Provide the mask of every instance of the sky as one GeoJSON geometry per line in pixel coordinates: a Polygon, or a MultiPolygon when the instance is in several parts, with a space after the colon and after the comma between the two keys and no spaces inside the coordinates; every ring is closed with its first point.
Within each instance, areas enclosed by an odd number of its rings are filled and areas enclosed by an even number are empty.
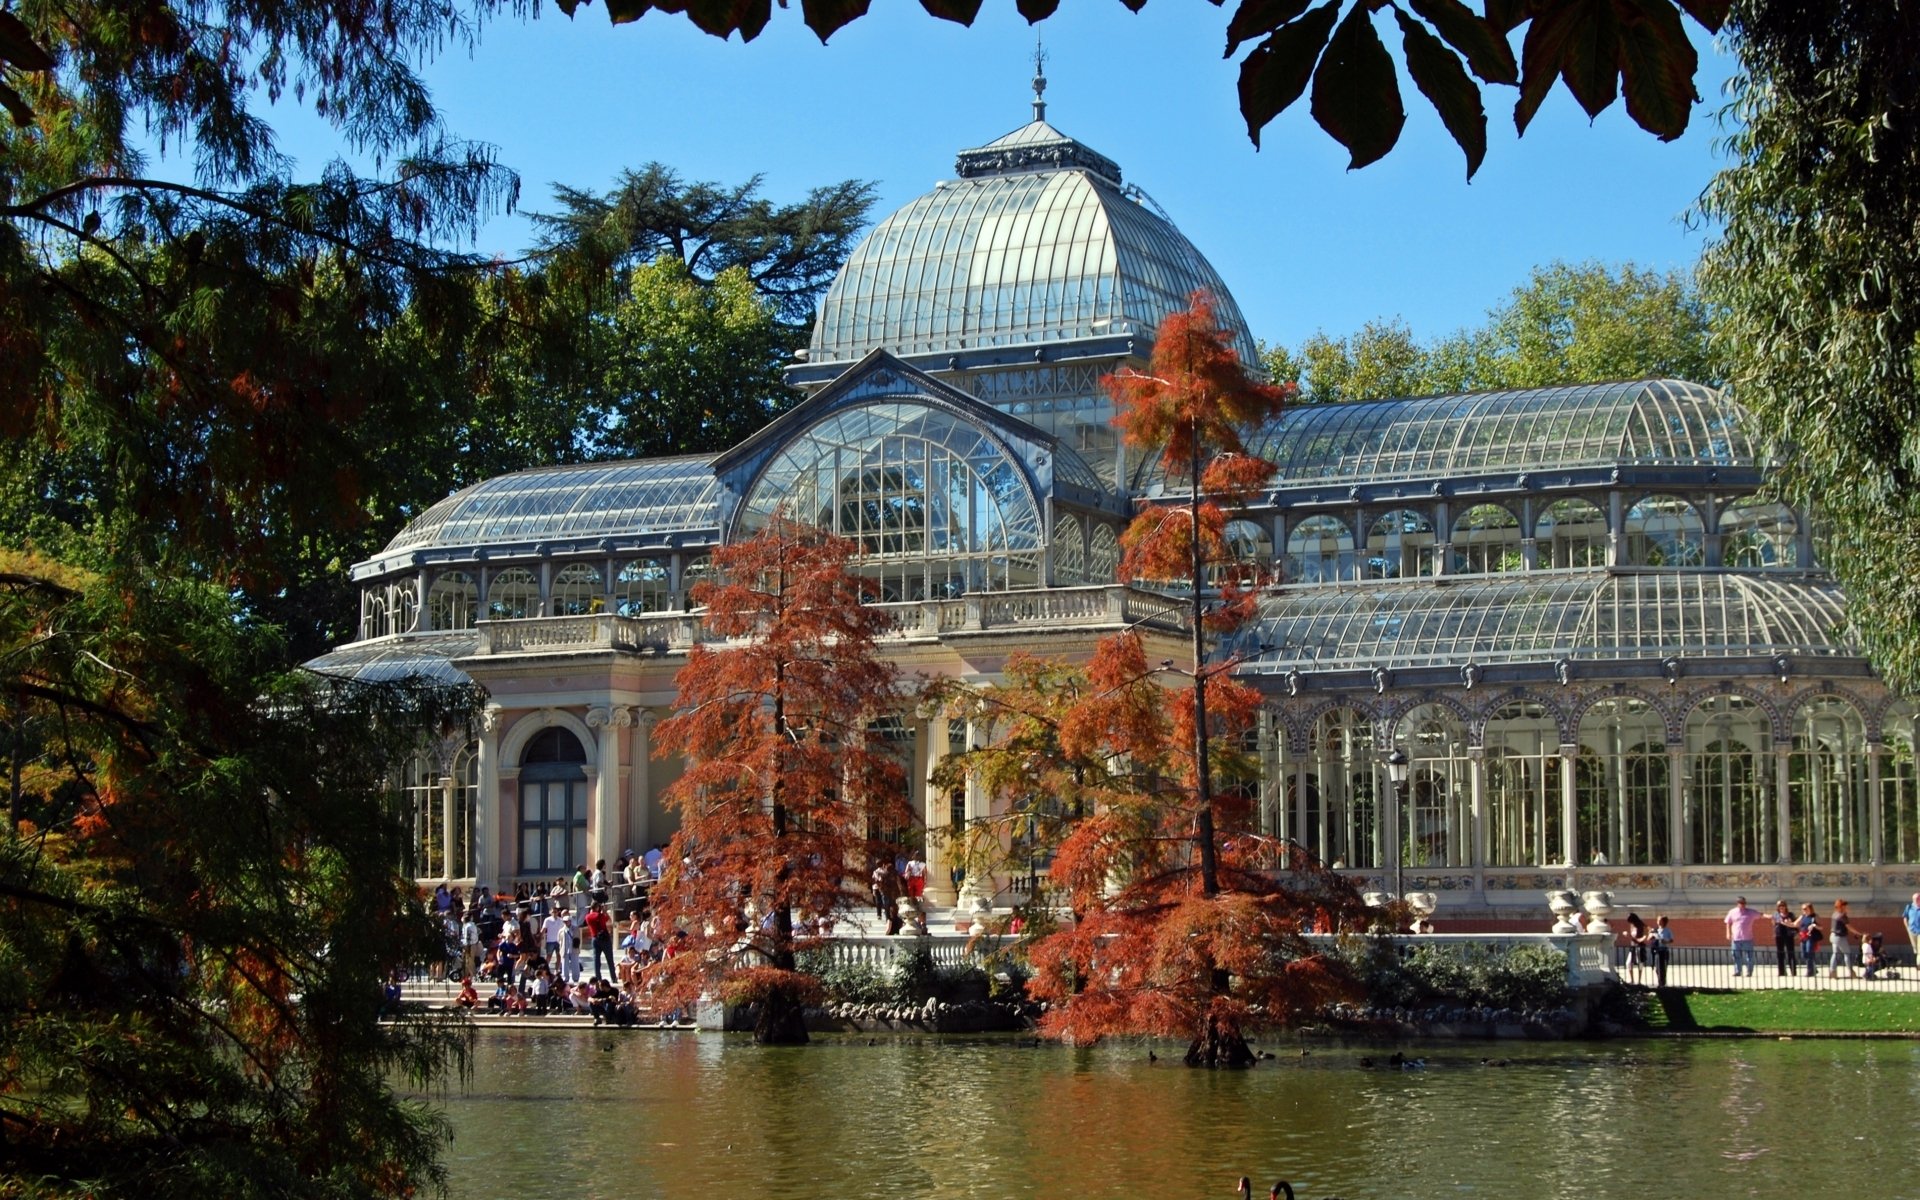
{"type": "MultiPolygon", "coordinates": [[[[1216,266],[1261,341],[1295,346],[1317,330],[1342,336],[1372,319],[1401,317],[1422,340],[1478,323],[1537,267],[1560,259],[1688,270],[1706,240],[1684,217],[1716,168],[1717,115],[1730,66],[1696,26],[1702,100],[1684,137],[1665,145],[1632,124],[1618,103],[1591,123],[1559,84],[1523,139],[1512,134],[1512,88],[1489,89],[1490,153],[1470,184],[1463,156],[1403,73],[1408,120],[1398,146],[1381,162],[1350,172],[1345,151],[1313,124],[1304,99],[1268,126],[1256,151],[1237,109],[1237,62],[1222,59],[1227,9],[1192,0],[1154,0],[1134,15],[1115,0],[1072,0],[1037,28],[1045,40],[1048,120],[1119,164],[1216,266]]],[[[448,49],[423,72],[451,133],[492,144],[523,180],[519,211],[491,219],[475,248],[512,258],[533,242],[527,212],[551,211],[552,183],[604,191],[620,170],[658,160],[690,179],[735,183],[761,173],[769,200],[795,201],[813,187],[855,177],[877,185],[876,221],[953,175],[953,157],[1029,121],[1035,33],[1006,0],[989,0],[971,29],[932,18],[905,0],[887,0],[821,45],[794,8],[782,9],[754,43],[721,42],[664,13],[614,28],[601,4],[584,4],[570,20],[547,3],[537,20],[495,18],[474,50],[448,49]]],[[[337,135],[286,101],[268,114],[305,175],[339,152],[337,135]]]]}

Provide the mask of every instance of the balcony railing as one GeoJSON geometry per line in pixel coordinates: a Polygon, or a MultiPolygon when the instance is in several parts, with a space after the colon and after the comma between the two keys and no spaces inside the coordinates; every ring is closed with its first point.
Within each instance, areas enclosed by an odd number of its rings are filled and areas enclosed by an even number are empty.
{"type": "MultiPolygon", "coordinates": [[[[1185,628],[1181,602],[1119,586],[975,594],[947,600],[898,602],[876,605],[891,616],[892,631],[886,640],[934,639],[974,633],[1039,628],[1108,629],[1139,625],[1172,632],[1185,628]]],[[[605,650],[661,654],[683,653],[698,641],[717,641],[706,632],[698,614],[664,613],[633,616],[599,613],[586,615],[483,621],[476,625],[480,637],[479,656],[605,650]]]]}

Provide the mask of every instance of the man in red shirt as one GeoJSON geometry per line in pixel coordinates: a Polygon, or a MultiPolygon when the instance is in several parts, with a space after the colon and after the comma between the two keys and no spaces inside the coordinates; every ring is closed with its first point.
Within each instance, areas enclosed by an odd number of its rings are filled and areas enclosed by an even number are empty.
{"type": "Polygon", "coordinates": [[[616,977],[611,920],[600,903],[594,902],[583,919],[583,929],[591,937],[593,956],[593,969],[596,976],[607,979],[616,977]],[[601,959],[604,954],[607,969],[602,973],[600,967],[601,959]]]}

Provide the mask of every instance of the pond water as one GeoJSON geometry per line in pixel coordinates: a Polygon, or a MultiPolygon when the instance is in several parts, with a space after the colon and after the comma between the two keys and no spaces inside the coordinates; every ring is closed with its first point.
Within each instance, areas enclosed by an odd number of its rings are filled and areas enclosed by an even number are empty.
{"type": "Polygon", "coordinates": [[[583,1200],[747,1196],[787,1200],[860,1197],[1230,1197],[1239,1174],[1252,1175],[1260,1197],[1277,1177],[1291,1179],[1302,1197],[1392,1200],[1446,1196],[1494,1198],[1839,1195],[1856,1198],[1920,1197],[1920,1042],[1773,1040],[1522,1044],[1456,1043],[1402,1048],[1425,1057],[1425,1070],[1386,1069],[1384,1050],[1316,1044],[1304,1058],[1293,1043],[1251,1072],[1194,1072],[1129,1043],[1079,1051],[1012,1040],[823,1038],[804,1048],[758,1048],[743,1036],[683,1033],[487,1031],[478,1039],[473,1080],[442,1099],[456,1132],[449,1154],[454,1196],[583,1200]]]}

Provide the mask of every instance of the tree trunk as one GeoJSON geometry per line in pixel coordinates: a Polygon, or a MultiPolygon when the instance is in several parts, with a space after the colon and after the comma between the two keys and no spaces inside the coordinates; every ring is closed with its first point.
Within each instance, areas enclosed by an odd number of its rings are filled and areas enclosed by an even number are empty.
{"type": "Polygon", "coordinates": [[[1192,1042],[1185,1056],[1185,1063],[1190,1067],[1221,1068],[1250,1068],[1256,1065],[1257,1058],[1236,1026],[1217,1018],[1210,1018],[1205,1031],[1192,1042]]]}
{"type": "Polygon", "coordinates": [[[810,1041],[804,1018],[804,1007],[792,992],[784,988],[776,988],[769,992],[761,1001],[754,1031],[755,1044],[770,1045],[781,1044],[790,1045],[805,1044],[810,1041]]]}

